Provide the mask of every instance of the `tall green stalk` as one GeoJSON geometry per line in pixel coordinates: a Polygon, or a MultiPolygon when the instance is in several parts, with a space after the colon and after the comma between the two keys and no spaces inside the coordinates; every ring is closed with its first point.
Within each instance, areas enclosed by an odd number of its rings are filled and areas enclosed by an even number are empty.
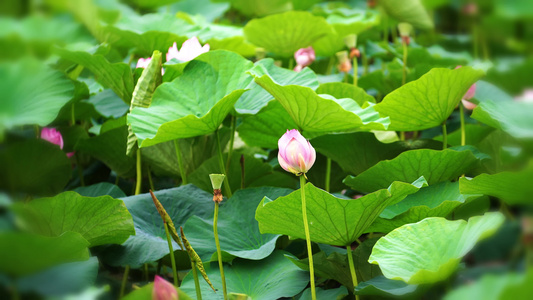
{"type": "Polygon", "coordinates": [[[219,131],[218,128],[215,132],[217,149],[218,153],[220,169],[223,174],[226,175],[224,179],[224,185],[227,197],[230,198],[232,195],[231,189],[229,183],[223,158],[223,156],[221,148],[219,135],[219,131]]]}
{"type": "Polygon", "coordinates": [[[316,300],[315,282],[314,275],[313,255],[308,223],[306,206],[305,193],[304,187],[306,182],[305,175],[300,175],[300,186],[302,202],[302,211],[304,227],[305,234],[308,253],[309,264],[310,274],[311,292],[312,300],[316,300]]]}
{"type": "Polygon", "coordinates": [[[130,267],[129,265],[126,265],[123,276],[119,298],[123,298],[123,297],[125,293],[126,285],[129,273],[130,267]]]}
{"type": "MultiPolygon", "coordinates": [[[[351,245],[347,245],[349,246],[346,246],[348,259],[350,271],[354,288],[357,287],[358,283],[354,265],[351,247],[351,245]]],[[[359,296],[357,294],[356,296],[356,300],[359,300],[359,296]]]]}
{"type": "Polygon", "coordinates": [[[443,149],[444,151],[447,147],[447,132],[446,123],[445,121],[442,125],[443,141],[443,149]]]}
{"type": "Polygon", "coordinates": [[[169,249],[172,268],[173,273],[174,285],[177,286],[178,286],[178,279],[175,261],[174,253],[172,244],[172,240],[170,234],[167,223],[165,222],[164,221],[164,226],[168,244],[169,249]]]}
{"type": "Polygon", "coordinates": [[[357,56],[354,56],[353,61],[353,85],[356,86],[358,85],[358,65],[357,56]]]}
{"type": "Polygon", "coordinates": [[[141,159],[141,151],[138,147],[136,155],[136,173],[137,179],[136,177],[135,195],[137,195],[141,193],[142,182],[142,178],[141,159]]]}
{"type": "Polygon", "coordinates": [[[234,144],[234,140],[236,128],[236,117],[232,115],[231,118],[231,126],[230,124],[231,132],[230,140],[229,144],[228,157],[226,161],[226,170],[229,170],[230,165],[231,161],[234,144]]]}
{"type": "Polygon", "coordinates": [[[461,146],[467,145],[466,144],[466,136],[465,123],[464,108],[462,103],[459,104],[460,110],[460,115],[461,133],[461,146]]]}
{"type": "Polygon", "coordinates": [[[331,158],[328,157],[327,159],[326,166],[325,184],[325,190],[328,192],[330,192],[330,186],[331,168],[331,162],[332,164],[331,158]]]}
{"type": "Polygon", "coordinates": [[[214,218],[213,227],[214,234],[217,251],[218,260],[221,277],[221,279],[223,287],[223,295],[225,300],[227,300],[227,293],[225,277],[223,267],[222,256],[220,244],[218,234],[217,224],[218,222],[218,216],[219,206],[218,202],[215,202],[214,218]]]}
{"type": "Polygon", "coordinates": [[[182,181],[182,185],[186,185],[188,183],[186,174],[185,167],[183,161],[181,150],[179,146],[179,145],[177,138],[174,142],[175,150],[179,168],[180,174],[182,181]]]}
{"type": "Polygon", "coordinates": [[[191,261],[191,265],[192,269],[196,292],[197,300],[202,300],[202,298],[199,281],[197,270],[197,267],[195,262],[191,261]]]}
{"type": "Polygon", "coordinates": [[[402,85],[405,85],[407,77],[407,68],[408,50],[407,43],[404,41],[402,41],[403,49],[403,60],[402,79],[402,85]]]}

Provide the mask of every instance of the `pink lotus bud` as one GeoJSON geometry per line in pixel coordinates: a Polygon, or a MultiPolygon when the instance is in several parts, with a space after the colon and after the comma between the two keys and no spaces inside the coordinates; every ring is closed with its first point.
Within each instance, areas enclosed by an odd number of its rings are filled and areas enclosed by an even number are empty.
{"type": "Polygon", "coordinates": [[[473,109],[478,106],[477,105],[467,100],[463,99],[462,102],[463,106],[467,109],[469,110],[473,110],[473,109]]]}
{"type": "Polygon", "coordinates": [[[340,72],[348,72],[352,69],[352,65],[348,55],[348,51],[340,51],[336,53],[337,58],[339,62],[338,66],[336,67],[338,68],[340,72]]]}
{"type": "Polygon", "coordinates": [[[202,47],[197,37],[192,37],[184,42],[180,50],[178,51],[176,42],[170,47],[168,52],[166,56],[166,60],[169,61],[174,58],[178,60],[183,62],[192,60],[201,54],[208,52],[210,48],[209,44],[206,44],[202,47]]]}
{"type": "Polygon", "coordinates": [[[525,89],[522,94],[516,97],[515,96],[515,100],[521,102],[532,103],[533,101],[533,89],[525,89]]]}
{"type": "Polygon", "coordinates": [[[41,130],[41,139],[45,140],[49,142],[59,146],[61,150],[62,149],[63,149],[64,144],[62,136],[60,132],[54,128],[46,128],[46,127],[41,130]]]}
{"type": "Polygon", "coordinates": [[[314,49],[310,46],[310,47],[300,49],[295,52],[294,56],[297,65],[301,66],[302,70],[305,67],[310,65],[315,59],[316,58],[314,49]]]}
{"type": "Polygon", "coordinates": [[[149,58],[144,59],[146,58],[139,58],[139,59],[137,63],[136,68],[146,68],[150,62],[151,61],[151,57],[147,57],[149,58]]]}
{"type": "Polygon", "coordinates": [[[281,167],[285,170],[299,176],[306,173],[313,165],[316,159],[316,151],[306,139],[295,129],[287,131],[278,141],[279,152],[278,155],[278,160],[281,167]]]}
{"type": "Polygon", "coordinates": [[[303,67],[300,65],[296,65],[294,69],[295,72],[299,72],[302,71],[303,67]]]}
{"type": "Polygon", "coordinates": [[[176,288],[172,284],[161,277],[157,275],[156,275],[154,280],[154,284],[152,292],[152,300],[179,300],[178,292],[177,292],[176,288]]]}

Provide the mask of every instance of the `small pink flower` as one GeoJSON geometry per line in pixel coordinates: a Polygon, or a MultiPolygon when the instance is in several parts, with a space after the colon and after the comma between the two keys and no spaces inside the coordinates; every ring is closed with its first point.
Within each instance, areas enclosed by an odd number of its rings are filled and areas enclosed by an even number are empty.
{"type": "Polygon", "coordinates": [[[177,43],[174,43],[172,47],[170,47],[168,53],[167,51],[166,60],[169,61],[174,58],[178,60],[183,62],[192,60],[201,54],[208,52],[210,48],[209,44],[204,44],[203,48],[196,36],[184,41],[180,50],[178,52],[177,43]]]}
{"type": "Polygon", "coordinates": [[[305,67],[310,65],[316,58],[315,52],[313,48],[311,46],[309,47],[300,49],[295,52],[294,57],[296,61],[297,66],[294,70],[298,72],[302,70],[305,67]]]}
{"type": "Polygon", "coordinates": [[[151,57],[147,57],[149,58],[139,58],[138,62],[137,63],[136,68],[146,68],[150,62],[151,61],[151,57]]]}
{"type": "Polygon", "coordinates": [[[179,298],[178,293],[176,289],[172,284],[161,277],[157,275],[156,275],[154,280],[154,284],[152,292],[152,300],[178,300],[179,298]]]}
{"type": "Polygon", "coordinates": [[[60,132],[54,128],[46,128],[46,127],[41,130],[41,139],[45,140],[49,142],[59,146],[61,150],[62,149],[63,149],[64,144],[62,136],[60,132]]]}
{"type": "Polygon", "coordinates": [[[469,110],[473,110],[473,109],[478,106],[477,105],[467,100],[463,99],[464,100],[461,100],[464,107],[469,110]]]}
{"type": "Polygon", "coordinates": [[[289,130],[279,139],[278,144],[279,149],[278,160],[281,167],[285,170],[299,176],[308,172],[308,171],[313,165],[316,159],[316,151],[306,139],[300,134],[298,130],[294,129],[293,130],[289,130]]]}

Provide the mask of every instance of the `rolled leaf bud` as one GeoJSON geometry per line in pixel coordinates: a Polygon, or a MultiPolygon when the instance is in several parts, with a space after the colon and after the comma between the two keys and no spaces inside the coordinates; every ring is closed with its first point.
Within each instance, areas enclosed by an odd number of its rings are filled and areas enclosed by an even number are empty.
{"type": "Polygon", "coordinates": [[[293,130],[289,130],[279,139],[278,144],[279,149],[278,156],[278,160],[281,167],[285,170],[299,176],[305,174],[313,165],[316,159],[316,151],[306,139],[300,134],[298,130],[294,129],[293,130]]]}
{"type": "Polygon", "coordinates": [[[172,284],[161,277],[157,275],[156,275],[154,280],[154,284],[152,292],[152,300],[179,300],[178,292],[177,292],[176,288],[172,284]]]}
{"type": "Polygon", "coordinates": [[[339,62],[338,66],[337,66],[340,72],[349,72],[352,68],[352,66],[350,60],[348,56],[348,52],[346,51],[341,51],[336,53],[337,58],[339,62]]]}
{"type": "Polygon", "coordinates": [[[357,45],[357,35],[355,34],[351,34],[344,37],[344,42],[346,46],[350,49],[355,48],[357,45]]]}
{"type": "Polygon", "coordinates": [[[224,181],[225,175],[223,174],[210,174],[209,176],[211,181],[214,193],[213,197],[213,201],[214,201],[219,203],[223,201],[223,197],[221,191],[221,187],[224,181]]]}

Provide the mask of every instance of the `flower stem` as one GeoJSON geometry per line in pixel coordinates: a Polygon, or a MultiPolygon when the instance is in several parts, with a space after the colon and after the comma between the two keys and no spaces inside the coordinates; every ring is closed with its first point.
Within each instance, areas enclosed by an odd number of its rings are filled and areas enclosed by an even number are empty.
{"type": "Polygon", "coordinates": [[[443,141],[443,149],[444,151],[447,147],[447,132],[446,123],[445,121],[442,125],[443,141]]]}
{"type": "Polygon", "coordinates": [[[226,170],[229,170],[234,144],[234,140],[236,128],[236,117],[232,115],[231,118],[231,133],[230,140],[229,144],[228,157],[226,161],[226,170]]]}
{"type": "Polygon", "coordinates": [[[147,167],[147,171],[148,179],[150,187],[151,190],[154,191],[155,191],[155,190],[152,177],[150,168],[149,167],[148,165],[147,167]]]}
{"type": "Polygon", "coordinates": [[[356,86],[358,85],[358,65],[357,56],[354,56],[353,61],[353,85],[356,86]]]}
{"type": "Polygon", "coordinates": [[[325,190],[328,192],[330,192],[330,186],[331,168],[331,158],[328,157],[327,159],[326,166],[325,183],[325,190]]]}
{"type": "Polygon", "coordinates": [[[466,144],[466,136],[465,125],[464,108],[462,103],[459,104],[460,110],[460,115],[461,133],[461,146],[467,145],[466,144]]]}
{"type": "Polygon", "coordinates": [[[401,141],[405,141],[405,132],[404,131],[400,131],[400,139],[401,141]]]}
{"type": "Polygon", "coordinates": [[[311,291],[312,299],[316,300],[315,282],[314,277],[314,271],[313,260],[312,249],[308,224],[306,207],[305,192],[304,188],[305,184],[305,176],[301,175],[300,178],[300,186],[302,202],[302,211],[304,228],[306,239],[308,254],[310,274],[311,291]]]}
{"type": "Polygon", "coordinates": [[[195,262],[191,260],[191,264],[193,275],[195,285],[197,300],[202,300],[201,290],[200,287],[197,270],[196,264],[195,262]]]}
{"type": "Polygon", "coordinates": [[[124,272],[122,281],[121,286],[120,294],[119,299],[123,297],[125,293],[127,280],[128,278],[130,267],[129,265],[126,265],[124,272]]]}
{"type": "Polygon", "coordinates": [[[224,184],[226,195],[229,199],[232,195],[232,194],[228,179],[228,178],[225,167],[224,162],[223,156],[221,148],[219,135],[219,131],[218,128],[215,132],[217,148],[219,160],[219,163],[222,174],[226,175],[224,179],[224,184]]]}
{"type": "MultiPolygon", "coordinates": [[[[352,278],[352,282],[354,287],[354,290],[356,286],[357,288],[358,283],[354,265],[351,247],[351,245],[347,245],[349,246],[346,246],[348,259],[349,265],[350,270],[352,278]]],[[[356,296],[356,300],[359,300],[359,296],[357,294],[356,296]]]]}
{"type": "Polygon", "coordinates": [[[164,226],[168,244],[169,249],[172,268],[173,274],[174,285],[177,286],[178,286],[178,279],[175,261],[174,253],[172,244],[172,240],[169,231],[168,226],[166,222],[164,222],[164,226]]]}
{"type": "Polygon", "coordinates": [[[186,185],[188,183],[184,164],[180,148],[179,149],[179,144],[177,139],[175,139],[174,142],[175,150],[179,168],[180,174],[182,181],[182,185],[186,185]]]}
{"type": "Polygon", "coordinates": [[[142,180],[141,159],[141,151],[138,147],[136,155],[136,174],[137,176],[135,190],[135,195],[137,195],[141,193],[142,180]]]}
{"type": "Polygon", "coordinates": [[[222,256],[219,239],[218,234],[217,224],[218,222],[218,214],[219,206],[218,202],[215,202],[214,218],[213,227],[214,234],[217,251],[218,260],[221,277],[222,284],[223,288],[223,295],[225,300],[227,299],[227,293],[225,277],[223,267],[222,256]]]}
{"type": "Polygon", "coordinates": [[[402,81],[402,85],[405,85],[407,78],[407,64],[408,52],[407,43],[404,41],[402,41],[403,49],[403,66],[402,81]]]}

